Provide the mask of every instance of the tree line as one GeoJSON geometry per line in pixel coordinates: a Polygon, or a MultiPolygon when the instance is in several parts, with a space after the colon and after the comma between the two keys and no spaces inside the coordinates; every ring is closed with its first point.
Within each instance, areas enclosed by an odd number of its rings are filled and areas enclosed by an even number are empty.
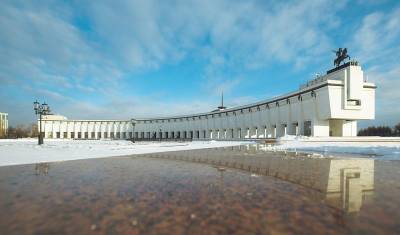
{"type": "Polygon", "coordinates": [[[359,136],[382,136],[387,137],[400,136],[400,123],[399,123],[392,128],[388,126],[371,126],[364,129],[359,130],[358,135],[359,136]]]}
{"type": "Polygon", "coordinates": [[[38,129],[37,124],[23,125],[22,124],[14,127],[13,126],[9,126],[7,135],[1,135],[0,138],[11,138],[9,139],[18,138],[27,138],[29,137],[34,138],[38,136],[38,129]]]}

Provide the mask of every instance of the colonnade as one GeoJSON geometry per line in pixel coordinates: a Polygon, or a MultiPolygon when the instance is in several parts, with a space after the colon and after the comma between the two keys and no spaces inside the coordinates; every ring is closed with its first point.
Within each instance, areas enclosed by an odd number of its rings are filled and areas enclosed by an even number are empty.
{"type": "Polygon", "coordinates": [[[275,138],[287,135],[320,136],[357,136],[357,120],[366,120],[375,118],[375,84],[364,81],[361,67],[355,62],[351,62],[330,70],[326,74],[304,84],[299,90],[274,98],[242,106],[227,109],[222,105],[212,112],[157,118],[143,118],[128,120],[68,120],[63,116],[56,117],[51,115],[47,118],[44,130],[46,138],[62,138],[95,139],[103,138],[120,139],[134,138],[139,140],[152,139],[242,139],[275,138]]]}
{"type": "Polygon", "coordinates": [[[133,127],[130,121],[124,121],[120,120],[116,121],[112,120],[106,120],[102,121],[94,120],[53,120],[51,119],[42,121],[43,123],[42,132],[46,138],[67,139],[129,139],[133,137],[133,127]]]}

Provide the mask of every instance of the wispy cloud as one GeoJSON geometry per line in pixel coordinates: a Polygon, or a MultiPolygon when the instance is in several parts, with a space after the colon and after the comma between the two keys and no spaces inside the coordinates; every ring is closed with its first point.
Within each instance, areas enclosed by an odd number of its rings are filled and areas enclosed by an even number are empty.
{"type": "Polygon", "coordinates": [[[352,44],[359,58],[362,58],[364,63],[370,65],[365,72],[369,80],[377,84],[378,88],[376,92],[376,123],[390,125],[400,121],[399,115],[400,109],[397,104],[400,99],[399,86],[400,88],[400,26],[400,6],[387,12],[376,11],[369,14],[364,17],[359,27],[359,30],[354,33],[352,44]]]}
{"type": "MultiPolygon", "coordinates": [[[[260,85],[244,93],[240,88],[252,81],[251,73],[271,72],[275,79],[281,79],[283,73],[309,74],[320,70],[320,66],[330,59],[330,50],[343,41],[352,45],[356,55],[369,65],[370,78],[391,70],[392,79],[384,84],[395,81],[399,50],[399,7],[386,11],[370,12],[351,23],[358,31],[346,39],[338,38],[343,24],[341,15],[347,8],[348,1],[337,2],[312,0],[308,1],[245,1],[213,0],[199,1],[195,0],[181,1],[72,1],[62,2],[49,0],[39,3],[24,1],[4,1],[0,10],[0,76],[2,95],[10,94],[20,97],[13,102],[25,102],[20,106],[30,110],[30,99],[38,97],[49,101],[61,113],[71,117],[84,118],[98,118],[107,113],[113,118],[191,113],[210,110],[216,105],[210,97],[214,97],[217,104],[220,91],[224,90],[232,98],[231,105],[254,100],[253,89],[259,94],[265,92],[260,85]],[[164,94],[170,87],[153,84],[148,91],[139,90],[138,85],[150,83],[152,78],[149,73],[156,71],[162,73],[175,65],[177,72],[190,63],[200,66],[198,80],[191,88],[198,96],[207,98],[170,99],[166,101],[150,95],[156,93],[164,94]],[[275,71],[278,66],[291,69],[288,71],[275,71]],[[391,61],[391,65],[385,67],[383,60],[391,61]],[[373,69],[372,64],[379,68],[373,69]]],[[[22,112],[0,101],[0,107],[15,116],[22,112]]],[[[275,85],[266,78],[263,84],[275,85]]],[[[171,84],[176,81],[172,78],[168,78],[171,84]]],[[[189,76],[187,86],[191,84],[189,76]]],[[[179,72],[173,74],[179,76],[179,72]]]]}

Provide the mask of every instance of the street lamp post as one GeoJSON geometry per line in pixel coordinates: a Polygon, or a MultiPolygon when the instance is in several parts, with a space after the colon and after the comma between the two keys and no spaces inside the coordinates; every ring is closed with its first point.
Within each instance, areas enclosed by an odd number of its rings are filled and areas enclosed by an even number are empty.
{"type": "Polygon", "coordinates": [[[132,142],[135,143],[135,139],[134,134],[135,136],[134,131],[136,123],[136,120],[135,119],[131,119],[132,129],[132,142]]]}
{"type": "Polygon", "coordinates": [[[159,131],[160,143],[162,140],[162,130],[160,125],[159,127],[159,131]]]}
{"type": "Polygon", "coordinates": [[[39,115],[39,128],[38,141],[38,145],[44,144],[43,143],[42,126],[42,115],[48,115],[50,112],[50,107],[45,102],[42,104],[40,104],[37,100],[33,103],[34,105],[34,110],[36,115],[39,115]]]}

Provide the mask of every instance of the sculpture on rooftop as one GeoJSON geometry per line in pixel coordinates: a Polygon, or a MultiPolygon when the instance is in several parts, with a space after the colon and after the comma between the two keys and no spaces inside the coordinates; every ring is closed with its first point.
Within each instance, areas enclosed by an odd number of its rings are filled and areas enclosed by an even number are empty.
{"type": "Polygon", "coordinates": [[[334,65],[337,67],[339,67],[341,62],[348,58],[349,60],[350,58],[350,57],[347,53],[347,48],[340,48],[336,51],[334,51],[336,54],[336,59],[334,61],[334,65]]]}

